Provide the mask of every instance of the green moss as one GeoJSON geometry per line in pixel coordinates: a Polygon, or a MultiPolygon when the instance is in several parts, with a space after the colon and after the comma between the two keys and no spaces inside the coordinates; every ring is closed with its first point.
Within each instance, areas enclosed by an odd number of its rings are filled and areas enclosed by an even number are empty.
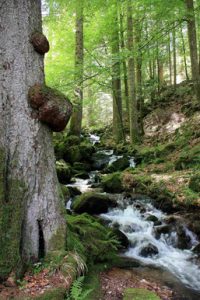
{"type": "Polygon", "coordinates": [[[145,289],[135,288],[129,288],[125,289],[123,300],[160,300],[160,298],[153,292],[145,289]]]}
{"type": "Polygon", "coordinates": [[[200,163],[200,146],[199,144],[193,147],[192,148],[188,146],[183,149],[180,154],[175,164],[175,169],[177,170],[181,170],[191,168],[196,169],[198,170],[200,163]]]}
{"type": "Polygon", "coordinates": [[[83,160],[90,161],[91,159],[91,157],[94,152],[94,147],[91,143],[84,141],[85,142],[81,142],[80,147],[80,152],[83,159],[83,160]]]}
{"type": "Polygon", "coordinates": [[[72,164],[75,162],[80,162],[82,158],[81,152],[80,151],[79,146],[75,145],[70,147],[69,147],[66,152],[64,159],[72,164]]]}
{"type": "Polygon", "coordinates": [[[60,160],[56,162],[56,169],[58,178],[60,183],[65,184],[69,182],[71,178],[72,170],[71,171],[71,166],[68,164],[63,160],[60,160]]]}
{"type": "Polygon", "coordinates": [[[68,233],[67,238],[67,250],[78,252],[83,257],[85,257],[88,262],[97,262],[101,261],[112,260],[115,256],[119,243],[114,235],[113,236],[112,230],[106,227],[99,222],[96,218],[92,217],[87,214],[77,215],[78,216],[71,215],[67,216],[68,233]]]}
{"type": "Polygon", "coordinates": [[[189,184],[189,188],[193,191],[197,193],[200,193],[200,173],[196,173],[198,174],[193,175],[190,180],[189,184]]]}
{"type": "Polygon", "coordinates": [[[40,300],[61,300],[65,299],[66,293],[66,289],[63,287],[58,287],[60,288],[56,288],[54,289],[48,290],[42,295],[35,298],[35,299],[40,300]]]}
{"type": "Polygon", "coordinates": [[[122,181],[121,174],[120,172],[116,172],[111,174],[110,174],[103,177],[102,180],[102,185],[104,189],[104,191],[114,193],[119,193],[123,191],[122,181]]]}
{"type": "Polygon", "coordinates": [[[66,225],[65,223],[59,227],[52,237],[49,243],[49,251],[62,251],[66,249],[66,225]]]}
{"type": "Polygon", "coordinates": [[[108,208],[111,207],[115,206],[115,202],[111,200],[108,196],[100,193],[91,192],[87,192],[85,193],[84,193],[79,196],[77,196],[73,202],[72,206],[73,210],[77,213],[82,213],[86,212],[90,214],[98,214],[107,212],[108,208]]]}
{"type": "Polygon", "coordinates": [[[6,278],[12,270],[19,271],[22,265],[21,261],[20,252],[21,229],[24,210],[24,199],[26,190],[24,184],[18,180],[11,177],[11,175],[7,178],[7,182],[5,182],[4,171],[5,173],[5,160],[4,155],[2,151],[0,151],[0,246],[0,278],[6,278]]]}

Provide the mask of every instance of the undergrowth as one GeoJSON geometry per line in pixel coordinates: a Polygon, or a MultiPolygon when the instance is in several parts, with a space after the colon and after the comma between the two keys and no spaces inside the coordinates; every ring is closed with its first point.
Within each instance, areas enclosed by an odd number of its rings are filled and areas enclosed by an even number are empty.
{"type": "Polygon", "coordinates": [[[75,251],[79,253],[79,255],[83,257],[88,263],[105,261],[108,260],[112,260],[116,254],[119,246],[120,245],[117,239],[113,233],[111,229],[108,228],[103,225],[95,218],[85,213],[80,215],[68,215],[67,218],[68,233],[67,240],[67,249],[70,251],[75,251]]]}

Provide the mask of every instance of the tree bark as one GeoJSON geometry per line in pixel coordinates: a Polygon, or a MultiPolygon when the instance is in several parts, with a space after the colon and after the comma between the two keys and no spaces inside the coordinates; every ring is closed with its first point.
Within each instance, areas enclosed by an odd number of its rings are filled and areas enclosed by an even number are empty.
{"type": "Polygon", "coordinates": [[[199,103],[200,99],[200,84],[199,65],[198,59],[197,44],[196,25],[196,23],[194,11],[194,5],[193,0],[185,0],[187,12],[187,20],[188,32],[188,36],[190,52],[191,65],[192,73],[192,81],[193,79],[196,94],[196,98],[199,103]]]}
{"type": "Polygon", "coordinates": [[[138,20],[138,22],[136,19],[137,26],[136,24],[135,33],[135,38],[137,49],[136,68],[136,80],[137,96],[137,100],[138,120],[138,127],[140,139],[141,141],[143,134],[144,136],[143,121],[143,112],[144,102],[142,86],[142,81],[143,77],[142,67],[143,60],[142,59],[142,53],[140,49],[141,38],[142,30],[142,22],[138,20]]]}
{"type": "Polygon", "coordinates": [[[76,47],[75,54],[75,81],[76,87],[74,93],[75,97],[74,102],[74,110],[71,118],[70,129],[70,134],[80,136],[81,132],[82,123],[83,105],[83,79],[84,57],[84,47],[83,26],[83,17],[84,1],[80,1],[76,0],[76,35],[75,40],[76,38],[75,47],[76,47]]]}
{"type": "Polygon", "coordinates": [[[174,83],[174,88],[176,88],[177,82],[177,66],[176,51],[176,40],[175,23],[174,26],[172,33],[173,49],[173,76],[174,80],[173,85],[174,83]]]}
{"type": "Polygon", "coordinates": [[[139,139],[138,120],[137,100],[136,97],[135,76],[135,65],[133,53],[134,53],[133,36],[133,27],[132,6],[132,2],[131,0],[127,0],[127,47],[129,52],[128,65],[128,77],[129,99],[129,113],[130,135],[130,142],[131,144],[138,143],[139,139]]]}
{"type": "Polygon", "coordinates": [[[14,269],[21,265],[21,261],[37,260],[42,251],[45,255],[53,250],[64,248],[66,230],[64,218],[62,214],[62,206],[55,167],[55,161],[52,140],[52,134],[48,127],[36,119],[27,100],[29,88],[36,83],[42,84],[44,80],[43,67],[43,56],[37,53],[30,42],[30,37],[34,31],[42,32],[41,15],[41,7],[40,0],[6,0],[1,3],[0,16],[1,20],[0,29],[0,38],[1,42],[0,49],[0,63],[2,67],[0,71],[0,88],[1,92],[0,105],[0,246],[0,278],[4,278],[14,269]]]}
{"type": "Polygon", "coordinates": [[[120,59],[119,37],[118,22],[118,17],[117,2],[116,4],[116,8],[114,12],[113,24],[112,37],[111,43],[112,59],[112,80],[113,102],[113,132],[114,138],[117,144],[118,143],[124,141],[123,125],[122,118],[122,105],[121,84],[121,80],[120,59]]]}
{"type": "Polygon", "coordinates": [[[189,78],[187,66],[187,62],[186,49],[184,37],[183,32],[182,25],[181,27],[181,38],[182,42],[183,56],[184,65],[186,80],[189,80],[189,78]]]}
{"type": "MultiPolygon", "coordinates": [[[[129,120],[129,111],[128,94],[128,84],[127,67],[126,60],[124,57],[122,64],[123,62],[123,72],[124,90],[124,97],[125,101],[126,111],[127,120],[129,120]]],[[[120,29],[121,47],[122,51],[126,50],[125,49],[124,31],[123,20],[123,16],[121,13],[120,18],[120,29]]]]}
{"type": "Polygon", "coordinates": [[[168,45],[168,55],[169,69],[169,82],[171,86],[172,84],[172,65],[171,50],[171,37],[169,32],[168,45]]]}

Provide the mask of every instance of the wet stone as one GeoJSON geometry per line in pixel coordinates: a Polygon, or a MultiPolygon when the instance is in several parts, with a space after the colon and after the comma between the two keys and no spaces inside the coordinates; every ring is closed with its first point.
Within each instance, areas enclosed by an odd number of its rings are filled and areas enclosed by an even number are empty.
{"type": "Polygon", "coordinates": [[[151,257],[157,255],[159,253],[158,248],[154,245],[150,243],[142,249],[139,254],[144,257],[151,257]]]}

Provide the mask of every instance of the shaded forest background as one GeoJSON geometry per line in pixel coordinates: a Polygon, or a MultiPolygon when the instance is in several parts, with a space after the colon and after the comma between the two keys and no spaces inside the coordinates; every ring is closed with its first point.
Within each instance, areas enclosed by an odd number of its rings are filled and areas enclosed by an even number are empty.
{"type": "MultiPolygon", "coordinates": [[[[51,50],[46,57],[45,64],[46,80],[48,85],[52,86],[69,95],[70,99],[77,107],[77,101],[82,103],[82,99],[77,100],[74,92],[78,85],[83,93],[83,126],[95,129],[110,124],[113,119],[113,131],[116,142],[123,141],[125,132],[129,133],[131,142],[140,142],[143,134],[143,118],[160,99],[160,95],[166,86],[171,86],[175,89],[178,84],[185,80],[193,80],[197,103],[199,103],[199,69],[200,47],[200,20],[199,13],[200,5],[199,1],[187,0],[166,1],[160,0],[148,1],[150,0],[124,1],[111,0],[107,1],[98,0],[94,1],[81,1],[44,0],[43,5],[43,14],[44,30],[50,41],[51,50]],[[77,18],[82,22],[83,45],[77,45],[75,36],[78,31],[76,26],[77,18]],[[79,60],[77,64],[77,47],[79,47],[79,60]]],[[[198,105],[193,103],[196,109],[198,105]]]]}

